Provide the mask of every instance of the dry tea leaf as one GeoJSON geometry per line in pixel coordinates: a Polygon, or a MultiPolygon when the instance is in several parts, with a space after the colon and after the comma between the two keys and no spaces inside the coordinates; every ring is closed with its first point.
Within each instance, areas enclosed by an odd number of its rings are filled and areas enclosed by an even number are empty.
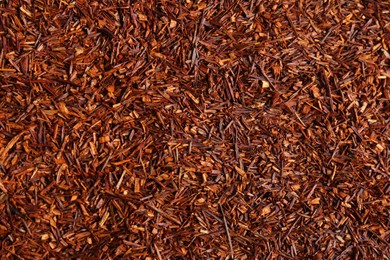
{"type": "Polygon", "coordinates": [[[390,116],[389,59],[390,1],[169,1],[76,1],[0,1],[0,215],[1,257],[7,259],[309,259],[386,259],[390,255],[389,192],[389,120],[390,116]]]}
{"type": "Polygon", "coordinates": [[[309,201],[310,206],[311,205],[316,205],[320,204],[321,198],[315,198],[309,201]]]}
{"type": "Polygon", "coordinates": [[[171,20],[169,26],[171,29],[176,27],[177,23],[175,20],[171,20]]]}
{"type": "Polygon", "coordinates": [[[269,205],[265,206],[267,207],[262,208],[261,212],[261,216],[264,216],[270,213],[271,211],[271,209],[269,205]]]}
{"type": "Polygon", "coordinates": [[[65,115],[71,114],[70,113],[65,103],[63,102],[59,102],[58,105],[60,111],[65,115]]]}
{"type": "Polygon", "coordinates": [[[311,88],[312,95],[316,98],[320,97],[321,96],[320,89],[318,87],[314,86],[311,88]]]}
{"type": "Polygon", "coordinates": [[[246,174],[246,172],[240,168],[236,166],[235,165],[235,169],[237,172],[238,173],[242,176],[245,176],[246,174]]]}
{"type": "Polygon", "coordinates": [[[266,89],[270,87],[270,85],[268,81],[264,81],[263,79],[262,84],[262,88],[265,88],[266,89]]]}

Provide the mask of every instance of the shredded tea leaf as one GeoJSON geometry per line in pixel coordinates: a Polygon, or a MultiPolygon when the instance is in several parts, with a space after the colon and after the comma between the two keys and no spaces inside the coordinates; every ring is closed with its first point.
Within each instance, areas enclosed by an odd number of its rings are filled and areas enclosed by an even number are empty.
{"type": "Polygon", "coordinates": [[[1,257],[9,259],[390,259],[390,49],[390,1],[339,1],[221,0],[215,1],[195,0],[165,1],[51,0],[23,1],[1,0],[0,5],[0,214],[1,257]]]}

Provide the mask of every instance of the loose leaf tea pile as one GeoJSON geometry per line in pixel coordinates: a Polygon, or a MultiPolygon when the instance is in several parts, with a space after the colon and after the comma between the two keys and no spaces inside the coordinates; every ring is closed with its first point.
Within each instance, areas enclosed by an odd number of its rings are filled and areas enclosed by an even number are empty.
{"type": "Polygon", "coordinates": [[[291,259],[346,259],[390,259],[390,1],[304,0],[288,1],[234,0],[137,0],[133,1],[117,0],[1,0],[0,9],[0,254],[7,259],[291,259]]]}

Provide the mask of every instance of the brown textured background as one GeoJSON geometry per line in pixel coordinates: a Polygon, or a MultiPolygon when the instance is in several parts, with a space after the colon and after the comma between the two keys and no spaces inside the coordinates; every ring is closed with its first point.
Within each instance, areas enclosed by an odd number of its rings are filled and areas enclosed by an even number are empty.
{"type": "Polygon", "coordinates": [[[390,1],[305,0],[295,1],[201,1],[183,0],[139,1],[1,0],[0,6],[0,255],[5,259],[228,259],[389,259],[390,153],[390,68],[390,1]]]}

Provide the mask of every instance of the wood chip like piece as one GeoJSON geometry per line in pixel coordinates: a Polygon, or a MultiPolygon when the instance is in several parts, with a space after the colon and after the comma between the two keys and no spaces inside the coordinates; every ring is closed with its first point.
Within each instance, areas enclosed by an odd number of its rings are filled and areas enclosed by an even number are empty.
{"type": "Polygon", "coordinates": [[[237,172],[238,173],[242,176],[246,176],[246,172],[237,166],[234,166],[234,167],[237,172]]]}
{"type": "Polygon", "coordinates": [[[309,204],[312,205],[316,205],[320,204],[321,198],[317,197],[318,198],[315,198],[309,201],[309,204]]]}

